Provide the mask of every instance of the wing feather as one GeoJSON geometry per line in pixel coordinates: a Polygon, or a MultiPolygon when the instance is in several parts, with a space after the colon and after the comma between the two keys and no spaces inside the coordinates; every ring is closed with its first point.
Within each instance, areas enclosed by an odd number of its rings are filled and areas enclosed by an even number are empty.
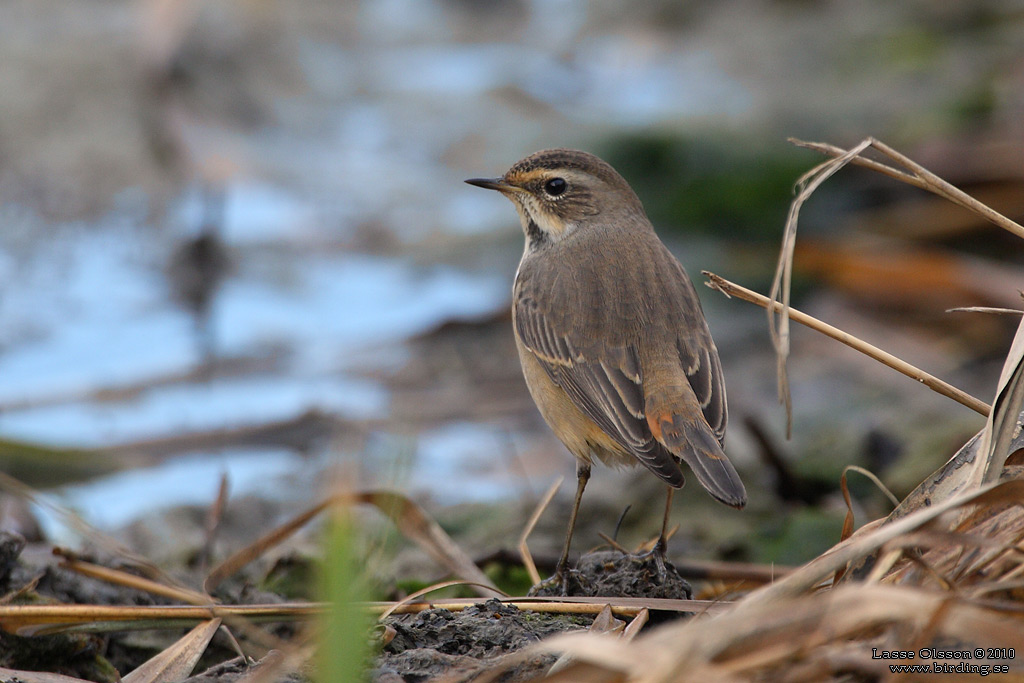
{"type": "Polygon", "coordinates": [[[557,329],[535,300],[525,297],[517,298],[515,320],[517,334],[525,347],[534,354],[551,379],[566,392],[572,402],[618,444],[671,486],[681,486],[684,480],[680,467],[673,456],[653,436],[644,415],[644,400],[638,351],[634,346],[612,347],[605,345],[595,346],[595,341],[573,338],[557,329]]]}
{"type": "Polygon", "coordinates": [[[514,324],[520,341],[579,410],[593,420],[611,439],[670,485],[681,486],[684,478],[679,463],[685,450],[682,428],[679,443],[669,444],[652,432],[647,393],[652,389],[644,379],[645,366],[652,363],[669,371],[660,378],[669,385],[664,405],[658,404],[657,426],[666,418],[674,425],[676,413],[687,408],[674,402],[683,399],[697,402],[689,416],[707,431],[708,440],[723,441],[727,419],[724,384],[718,355],[707,327],[695,289],[680,265],[649,227],[593,224],[578,232],[578,241],[570,247],[571,237],[547,248],[544,255],[528,251],[521,262],[514,290],[514,324]],[[691,385],[692,393],[672,387],[675,376],[691,385]],[[621,263],[627,257],[630,271],[612,272],[608,265],[621,263]],[[571,258],[571,271],[564,265],[571,258]]]}

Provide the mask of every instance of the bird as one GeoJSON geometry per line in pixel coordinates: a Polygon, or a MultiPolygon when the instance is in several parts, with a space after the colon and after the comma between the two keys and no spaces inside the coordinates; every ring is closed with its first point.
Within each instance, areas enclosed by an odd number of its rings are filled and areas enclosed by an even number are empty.
{"type": "Polygon", "coordinates": [[[720,359],[694,287],[681,264],[658,237],[635,191],[611,165],[591,153],[569,149],[546,149],[519,160],[500,178],[468,178],[469,184],[501,193],[515,205],[525,237],[525,248],[514,279],[512,313],[515,341],[528,390],[544,420],[576,460],[577,487],[563,549],[551,581],[567,590],[568,555],[580,505],[594,459],[614,467],[643,465],[667,485],[668,492],[660,536],[652,551],[662,572],[673,492],[686,481],[680,463],[685,463],[705,490],[717,500],[738,510],[746,505],[746,489],[723,449],[727,418],[726,392],[720,359]]]}

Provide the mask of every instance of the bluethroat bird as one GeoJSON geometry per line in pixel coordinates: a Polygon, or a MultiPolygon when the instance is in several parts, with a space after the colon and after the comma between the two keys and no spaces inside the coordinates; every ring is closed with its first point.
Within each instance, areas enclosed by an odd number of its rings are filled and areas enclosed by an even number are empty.
{"type": "Polygon", "coordinates": [[[662,567],[673,490],[685,484],[680,461],[685,462],[709,494],[726,505],[741,509],[747,501],[744,486],[722,447],[727,421],[726,392],[719,358],[694,287],[683,268],[656,234],[634,190],[610,165],[590,153],[565,149],[539,151],[514,164],[501,178],[466,180],[469,184],[500,192],[515,204],[525,235],[525,249],[515,277],[513,293],[513,329],[526,384],[540,412],[557,437],[576,458],[578,483],[564,546],[553,580],[561,581],[564,590],[570,544],[583,492],[590,476],[593,457],[611,466],[643,465],[669,486],[661,533],[654,551],[662,567]]]}

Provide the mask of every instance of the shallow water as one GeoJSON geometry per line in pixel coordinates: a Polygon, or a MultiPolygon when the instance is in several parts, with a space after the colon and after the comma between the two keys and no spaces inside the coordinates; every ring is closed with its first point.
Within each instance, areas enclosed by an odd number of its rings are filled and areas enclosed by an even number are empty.
{"type": "MultiPolygon", "coordinates": [[[[233,189],[227,203],[225,233],[235,266],[212,302],[214,352],[219,359],[266,359],[248,371],[196,374],[202,357],[192,317],[172,299],[159,254],[167,238],[141,223],[104,219],[92,224],[33,225],[48,238],[11,240],[4,255],[19,253],[6,261],[0,364],[0,436],[58,448],[104,448],[175,436],[287,421],[314,410],[351,421],[386,420],[390,398],[386,387],[372,375],[403,360],[403,341],[446,320],[482,316],[506,305],[509,287],[503,275],[437,263],[414,263],[405,257],[363,254],[323,245],[323,233],[301,232],[309,214],[266,187],[233,189]]],[[[235,481],[233,494],[247,493],[246,482],[270,481],[304,463],[297,455],[277,452],[271,457],[256,448],[178,457],[148,467],[58,489],[52,494],[99,527],[116,526],[149,509],[184,503],[208,503],[219,472],[227,470],[235,481]]],[[[51,532],[57,533],[56,517],[45,515],[51,532]]],[[[275,487],[267,485],[259,492],[270,495],[275,487]]]]}

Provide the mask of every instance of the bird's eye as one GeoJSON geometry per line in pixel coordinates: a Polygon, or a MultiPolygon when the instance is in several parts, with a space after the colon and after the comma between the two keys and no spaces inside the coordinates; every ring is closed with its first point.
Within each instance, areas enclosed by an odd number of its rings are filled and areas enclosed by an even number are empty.
{"type": "Polygon", "coordinates": [[[567,188],[567,183],[563,178],[555,177],[546,181],[543,186],[544,190],[549,196],[556,197],[564,193],[567,188]]]}

